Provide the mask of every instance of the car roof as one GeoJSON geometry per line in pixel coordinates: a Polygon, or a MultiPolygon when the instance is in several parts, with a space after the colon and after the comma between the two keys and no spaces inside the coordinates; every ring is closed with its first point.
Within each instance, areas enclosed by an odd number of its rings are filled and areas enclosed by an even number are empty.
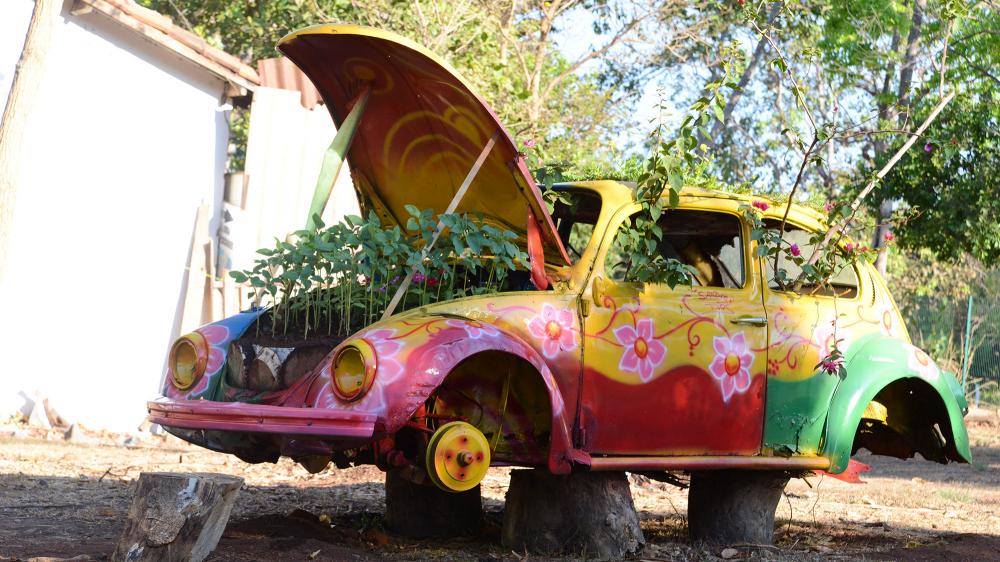
{"type": "MultiPolygon", "coordinates": [[[[618,207],[633,202],[635,183],[615,180],[593,180],[589,181],[556,183],[554,187],[577,187],[589,189],[599,193],[606,202],[618,207]]],[[[693,200],[706,199],[732,200],[748,203],[755,201],[764,201],[773,209],[784,209],[785,203],[776,201],[768,197],[749,194],[723,191],[690,186],[685,186],[681,192],[682,205],[693,200]]],[[[826,217],[814,209],[793,202],[790,214],[799,220],[814,224],[802,225],[815,228],[822,227],[826,224],[826,217]]]]}

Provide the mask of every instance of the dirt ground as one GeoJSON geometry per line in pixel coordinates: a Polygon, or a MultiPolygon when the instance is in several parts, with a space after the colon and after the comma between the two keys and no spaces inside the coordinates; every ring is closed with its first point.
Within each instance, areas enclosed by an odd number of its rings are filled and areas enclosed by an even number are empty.
{"type": "MultiPolygon", "coordinates": [[[[209,562],[250,561],[432,560],[449,561],[542,560],[501,548],[498,533],[510,471],[494,468],[482,486],[488,524],[482,535],[473,539],[416,541],[395,536],[383,530],[383,475],[376,468],[328,469],[314,476],[285,458],[277,464],[248,465],[233,457],[199,449],[172,438],[93,435],[83,443],[65,442],[59,434],[40,435],[10,426],[0,426],[0,561],[14,561],[46,556],[68,558],[82,555],[105,561],[115,545],[131,501],[133,483],[142,471],[211,472],[237,475],[246,479],[226,531],[209,562]],[[319,523],[319,515],[328,515],[333,524],[319,523]]],[[[1000,560],[1000,424],[977,424],[970,428],[975,463],[968,465],[944,465],[918,460],[905,461],[862,454],[855,458],[872,466],[862,485],[848,484],[825,476],[792,480],[777,511],[776,546],[731,545],[738,554],[730,559],[813,560],[1000,560]]],[[[686,491],[638,476],[630,476],[635,504],[640,514],[647,545],[640,560],[721,560],[722,548],[694,548],[686,539],[686,491]]]]}

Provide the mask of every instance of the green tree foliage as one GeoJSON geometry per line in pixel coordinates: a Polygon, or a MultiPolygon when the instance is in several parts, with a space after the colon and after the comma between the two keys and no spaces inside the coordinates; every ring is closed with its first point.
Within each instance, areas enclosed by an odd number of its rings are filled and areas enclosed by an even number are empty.
{"type": "MultiPolygon", "coordinates": [[[[964,20],[955,30],[950,56],[953,61],[945,77],[946,85],[958,88],[959,96],[943,112],[920,144],[921,148],[906,155],[883,183],[881,195],[916,208],[918,217],[898,227],[897,232],[902,247],[913,250],[929,248],[941,259],[954,262],[967,253],[985,263],[1000,262],[1000,161],[1000,81],[994,74],[1000,62],[1000,39],[995,32],[1000,26],[1000,14],[995,12],[964,20]]],[[[917,120],[930,111],[938,84],[930,83],[919,91],[914,115],[917,120]]]]}
{"type": "MultiPolygon", "coordinates": [[[[803,150],[809,145],[813,119],[818,128],[830,127],[836,136],[803,168],[802,193],[840,201],[859,190],[927,115],[943,93],[955,89],[957,97],[903,162],[886,177],[884,189],[873,192],[865,202],[878,223],[885,220],[892,202],[921,209],[896,235],[905,248],[930,247],[947,259],[969,252],[985,260],[998,257],[996,228],[985,219],[995,215],[998,190],[995,179],[997,104],[995,94],[1000,64],[1000,11],[995,1],[933,0],[849,0],[831,3],[809,0],[802,2],[744,3],[744,15],[721,8],[712,25],[719,35],[708,45],[684,44],[677,56],[662,59],[674,74],[721,74],[718,52],[722,41],[733,36],[743,41],[748,57],[738,73],[743,91],[730,97],[724,111],[724,123],[712,128],[703,140],[712,147],[714,173],[730,183],[751,185],[755,191],[786,195],[796,180],[803,150]],[[804,94],[804,104],[789,85],[790,75],[804,94]],[[747,14],[768,34],[766,39],[748,21],[747,14]],[[935,146],[930,156],[921,149],[929,139],[935,146]],[[959,143],[949,152],[944,145],[954,137],[959,143]]],[[[676,82],[675,98],[692,94],[687,80],[676,82]]],[[[884,240],[884,228],[872,237],[877,246],[884,240]]]]}
{"type": "Polygon", "coordinates": [[[517,139],[534,141],[548,161],[570,161],[580,165],[602,164],[616,156],[612,134],[629,121],[624,102],[637,92],[637,77],[651,60],[621,46],[641,40],[642,25],[664,10],[646,2],[619,6],[606,0],[505,0],[487,3],[476,0],[193,0],[182,2],[171,0],[140,0],[143,4],[173,17],[177,22],[250,63],[278,55],[274,48],[281,36],[302,26],[329,21],[355,23],[391,30],[426,46],[462,72],[495,108],[503,122],[517,139]],[[591,10],[601,18],[594,30],[598,44],[575,60],[569,60],[556,46],[555,37],[579,10],[591,10]],[[617,68],[615,83],[609,82],[607,68],[617,68]]]}

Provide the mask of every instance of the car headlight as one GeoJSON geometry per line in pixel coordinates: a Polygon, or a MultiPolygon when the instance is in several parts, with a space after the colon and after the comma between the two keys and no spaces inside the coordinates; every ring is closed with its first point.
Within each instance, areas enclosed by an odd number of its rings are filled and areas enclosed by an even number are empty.
{"type": "Polygon", "coordinates": [[[332,385],[333,393],[340,399],[348,402],[356,400],[365,394],[370,388],[374,380],[376,368],[376,358],[373,347],[363,340],[358,340],[343,348],[336,355],[331,365],[332,385]]]}
{"type": "Polygon", "coordinates": [[[172,384],[179,390],[186,390],[193,386],[205,372],[209,353],[209,347],[204,337],[199,332],[193,332],[178,339],[173,345],[170,351],[168,362],[169,373],[172,384]]]}

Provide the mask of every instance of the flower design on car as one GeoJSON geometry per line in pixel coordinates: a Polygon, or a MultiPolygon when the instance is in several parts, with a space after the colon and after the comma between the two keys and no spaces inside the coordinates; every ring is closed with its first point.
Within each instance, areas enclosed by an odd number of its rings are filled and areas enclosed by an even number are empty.
{"type": "Polygon", "coordinates": [[[576,348],[576,339],[574,334],[575,314],[569,309],[558,309],[548,304],[544,304],[539,314],[528,320],[528,329],[531,335],[542,342],[542,352],[545,357],[552,359],[561,351],[570,351],[576,348]]]}
{"type": "Polygon", "coordinates": [[[642,382],[648,382],[652,379],[656,368],[665,360],[667,353],[667,348],[661,341],[655,338],[654,321],[649,318],[643,318],[638,320],[635,326],[627,325],[620,326],[614,330],[615,337],[624,348],[619,367],[622,371],[638,373],[642,382]]]}
{"type": "Polygon", "coordinates": [[[466,321],[450,319],[446,321],[446,325],[457,328],[462,328],[470,339],[479,339],[484,336],[490,337],[499,335],[500,331],[488,324],[477,321],[466,321]]]}
{"type": "Polygon", "coordinates": [[[751,382],[750,369],[754,359],[754,354],[750,352],[742,332],[731,337],[719,336],[714,337],[713,344],[716,355],[709,367],[711,375],[720,382],[724,402],[729,400],[734,393],[738,392],[742,393],[749,389],[751,382]]]}
{"type": "Polygon", "coordinates": [[[938,377],[940,372],[936,364],[925,352],[918,348],[911,346],[911,352],[908,361],[908,367],[917,373],[921,377],[927,379],[934,379],[938,377]]]}
{"type": "Polygon", "coordinates": [[[228,341],[229,337],[229,331],[227,327],[222,325],[215,324],[202,327],[196,330],[204,337],[209,346],[209,353],[206,366],[205,373],[210,375],[220,370],[225,363],[225,351],[223,347],[228,341]]]}
{"type": "Polygon", "coordinates": [[[850,337],[848,331],[842,328],[836,327],[835,322],[827,322],[823,321],[814,331],[813,336],[813,341],[818,347],[821,358],[829,356],[835,347],[839,348],[841,353],[846,353],[850,337]]]}
{"type": "Polygon", "coordinates": [[[377,363],[377,370],[375,378],[375,384],[383,384],[393,381],[401,375],[403,371],[402,365],[395,357],[403,347],[403,343],[390,338],[394,337],[397,330],[384,328],[371,331],[361,336],[375,348],[377,363]]]}

